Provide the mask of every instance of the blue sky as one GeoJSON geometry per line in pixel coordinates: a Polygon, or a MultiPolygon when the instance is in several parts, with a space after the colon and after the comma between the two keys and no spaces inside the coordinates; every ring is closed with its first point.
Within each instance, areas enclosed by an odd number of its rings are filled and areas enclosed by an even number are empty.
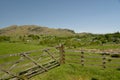
{"type": "Polygon", "coordinates": [[[118,31],[120,31],[120,0],[0,0],[0,28],[6,27],[12,25],[37,25],[46,26],[52,28],[65,28],[72,29],[76,32],[82,32],[101,33],[110,33],[118,31]]]}

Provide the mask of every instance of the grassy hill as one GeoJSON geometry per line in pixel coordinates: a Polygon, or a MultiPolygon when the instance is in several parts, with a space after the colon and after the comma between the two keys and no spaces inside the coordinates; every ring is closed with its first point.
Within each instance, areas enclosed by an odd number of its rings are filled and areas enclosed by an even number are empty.
{"type": "Polygon", "coordinates": [[[119,44],[120,42],[120,33],[118,32],[106,34],[100,34],[84,33],[76,33],[72,30],[66,29],[57,29],[40,26],[32,25],[25,25],[21,26],[13,25],[14,26],[5,27],[7,28],[0,29],[0,43],[1,41],[18,42],[22,42],[27,43],[25,42],[29,43],[28,42],[33,44],[33,43],[37,44],[42,45],[54,46],[60,43],[66,44],[64,45],[70,48],[74,48],[86,46],[95,45],[101,45],[99,46],[106,44],[119,44]]]}
{"type": "Polygon", "coordinates": [[[62,36],[71,36],[75,35],[75,32],[73,30],[65,29],[57,29],[40,26],[32,25],[25,25],[21,26],[14,25],[1,29],[0,30],[0,35],[12,36],[16,36],[17,35],[18,36],[19,34],[19,36],[32,34],[37,35],[47,35],[62,36]]]}

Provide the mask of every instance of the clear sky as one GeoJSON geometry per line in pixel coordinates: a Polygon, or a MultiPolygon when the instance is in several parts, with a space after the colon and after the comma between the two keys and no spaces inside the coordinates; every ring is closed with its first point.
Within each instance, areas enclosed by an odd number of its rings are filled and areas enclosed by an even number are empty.
{"type": "Polygon", "coordinates": [[[65,28],[72,29],[76,32],[82,32],[101,33],[110,33],[120,31],[120,0],[0,0],[0,28],[6,27],[12,25],[39,25],[48,27],[53,28],[65,28]]]}

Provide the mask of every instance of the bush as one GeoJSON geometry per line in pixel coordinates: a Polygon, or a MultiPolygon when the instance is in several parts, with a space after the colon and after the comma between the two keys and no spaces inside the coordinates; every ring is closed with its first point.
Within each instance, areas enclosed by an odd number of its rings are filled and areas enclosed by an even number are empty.
{"type": "Polygon", "coordinates": [[[111,57],[118,58],[120,58],[120,54],[112,54],[111,57]]]}
{"type": "Polygon", "coordinates": [[[10,41],[10,37],[8,36],[0,36],[0,42],[3,41],[10,41]]]}

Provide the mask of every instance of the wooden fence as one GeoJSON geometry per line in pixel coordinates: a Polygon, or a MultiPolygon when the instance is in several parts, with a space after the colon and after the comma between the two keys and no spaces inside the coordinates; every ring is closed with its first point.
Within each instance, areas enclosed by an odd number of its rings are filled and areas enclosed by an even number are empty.
{"type": "Polygon", "coordinates": [[[65,63],[60,60],[64,60],[62,59],[64,58],[60,57],[63,53],[63,46],[61,45],[62,46],[58,46],[55,50],[54,48],[41,50],[37,50],[25,52],[22,53],[12,54],[0,56],[0,80],[25,80],[30,78],[36,75],[41,73],[46,72],[49,70],[58,66],[60,66],[60,64],[65,63]]]}
{"type": "Polygon", "coordinates": [[[62,55],[63,61],[62,62],[70,64],[75,63],[82,65],[80,66],[91,67],[89,66],[94,67],[96,67],[94,66],[99,67],[104,69],[107,68],[113,68],[120,69],[120,58],[115,57],[111,57],[112,54],[113,56],[113,53],[105,52],[98,53],[94,52],[93,54],[93,52],[89,52],[81,50],[77,51],[66,50],[66,51],[63,55],[63,57],[62,55]]]}

